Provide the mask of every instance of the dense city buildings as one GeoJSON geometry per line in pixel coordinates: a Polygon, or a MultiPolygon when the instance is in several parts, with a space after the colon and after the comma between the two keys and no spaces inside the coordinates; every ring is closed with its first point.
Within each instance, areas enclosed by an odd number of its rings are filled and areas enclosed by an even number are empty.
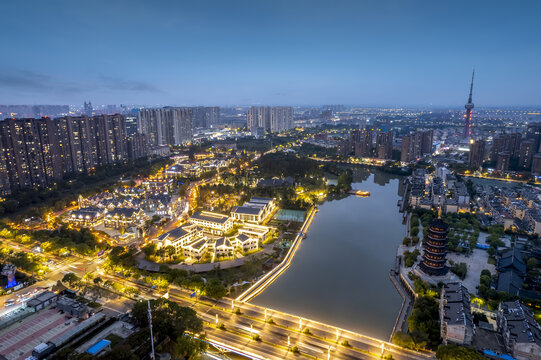
{"type": "Polygon", "coordinates": [[[68,115],[70,110],[68,105],[0,105],[0,120],[8,118],[29,118],[52,117],[68,115]]]}
{"type": "Polygon", "coordinates": [[[149,146],[172,145],[181,145],[191,142],[193,135],[193,108],[185,107],[166,107],[162,108],[154,108],[140,109],[138,116],[138,127],[139,131],[147,136],[149,146]]]}
{"type": "Polygon", "coordinates": [[[499,306],[497,314],[498,327],[503,337],[506,350],[510,352],[515,359],[522,360],[537,360],[541,359],[541,326],[536,322],[533,312],[517,300],[515,301],[502,302],[499,306]]]}

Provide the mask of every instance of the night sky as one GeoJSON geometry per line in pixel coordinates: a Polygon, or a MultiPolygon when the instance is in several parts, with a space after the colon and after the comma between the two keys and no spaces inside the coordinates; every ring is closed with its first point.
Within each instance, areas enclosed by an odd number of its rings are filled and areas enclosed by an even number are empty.
{"type": "Polygon", "coordinates": [[[214,0],[169,1],[163,0],[87,0],[51,0],[11,1],[0,1],[0,35],[2,51],[0,58],[0,104],[79,104],[90,99],[94,104],[189,105],[280,104],[341,104],[405,106],[462,106],[466,102],[472,68],[476,68],[474,99],[476,106],[541,104],[541,28],[540,23],[541,1],[505,1],[305,0],[214,0]]]}

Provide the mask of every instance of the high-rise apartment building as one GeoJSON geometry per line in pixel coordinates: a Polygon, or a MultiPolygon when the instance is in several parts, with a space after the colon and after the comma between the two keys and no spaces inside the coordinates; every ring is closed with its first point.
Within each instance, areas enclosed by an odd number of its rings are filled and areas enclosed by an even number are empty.
{"type": "Polygon", "coordinates": [[[266,132],[279,132],[288,130],[293,128],[293,107],[270,107],[266,106],[256,107],[252,106],[247,113],[247,127],[250,132],[254,132],[254,129],[259,128],[264,128],[266,132]]]}
{"type": "Polygon", "coordinates": [[[511,156],[509,152],[502,152],[498,153],[496,169],[503,172],[507,171],[509,168],[510,160],[511,156]]]}
{"type": "Polygon", "coordinates": [[[355,157],[372,157],[373,155],[372,149],[373,145],[373,130],[368,128],[362,129],[359,137],[359,141],[355,143],[355,157]]]}
{"type": "Polygon", "coordinates": [[[535,151],[536,153],[541,151],[541,122],[536,122],[538,123],[532,123],[528,124],[526,134],[526,139],[529,140],[534,140],[535,144],[534,143],[535,151]]]}
{"type": "Polygon", "coordinates": [[[401,162],[409,162],[421,157],[421,156],[432,153],[433,139],[433,134],[432,129],[428,131],[417,131],[413,133],[406,135],[402,137],[401,156],[401,162]]]}
{"type": "Polygon", "coordinates": [[[520,150],[520,146],[522,139],[522,133],[512,133],[510,134],[500,134],[499,137],[494,139],[490,154],[491,161],[497,161],[498,154],[502,152],[508,152],[511,158],[517,158],[520,150]]]}
{"type": "Polygon", "coordinates": [[[84,102],[83,107],[83,114],[88,116],[92,116],[93,112],[93,108],[91,103],[90,101],[87,103],[88,102],[84,102]]]}
{"type": "Polygon", "coordinates": [[[193,128],[209,128],[213,127],[219,123],[220,119],[220,107],[193,107],[193,128]]]}
{"type": "Polygon", "coordinates": [[[428,130],[421,133],[421,154],[424,155],[431,155],[433,151],[433,132],[432,130],[428,130]]]}
{"type": "Polygon", "coordinates": [[[541,153],[537,153],[539,154],[534,155],[532,161],[531,171],[532,175],[537,176],[541,176],[541,153]]]}
{"type": "Polygon", "coordinates": [[[148,148],[146,140],[146,135],[138,133],[130,136],[127,140],[127,155],[129,160],[132,161],[144,157],[148,155],[148,148]]]}
{"type": "Polygon", "coordinates": [[[474,168],[478,168],[482,166],[485,159],[486,147],[486,141],[482,140],[476,140],[470,142],[469,162],[469,166],[474,168]]]}
{"type": "Polygon", "coordinates": [[[270,107],[266,106],[262,106],[258,107],[252,106],[247,112],[247,128],[249,132],[254,132],[256,128],[262,128],[266,131],[270,131],[270,107]]]}
{"type": "Polygon", "coordinates": [[[147,135],[148,140],[147,142],[149,146],[171,145],[179,145],[191,142],[193,135],[193,109],[186,107],[165,107],[161,108],[141,109],[138,114],[138,128],[141,133],[147,135]]]}
{"type": "MultiPolygon", "coordinates": [[[[65,117],[54,119],[45,118],[37,119],[7,119],[0,122],[0,192],[5,195],[23,188],[48,186],[63,178],[65,174],[89,172],[98,166],[111,165],[128,161],[127,139],[124,119],[122,115],[112,115],[65,117]]],[[[138,156],[147,156],[139,151],[138,156]]]]}
{"type": "Polygon", "coordinates": [[[23,188],[37,186],[47,186],[62,178],[63,174],[61,166],[61,154],[55,137],[54,124],[53,120],[46,118],[40,119],[7,119],[0,122],[0,141],[2,150],[0,156],[0,180],[2,188],[1,192],[5,194],[23,188]]]}
{"type": "Polygon", "coordinates": [[[293,107],[272,107],[270,113],[270,132],[280,132],[288,130],[293,128],[293,107]]]}
{"type": "Polygon", "coordinates": [[[521,168],[526,169],[530,169],[532,162],[533,157],[536,152],[535,145],[535,141],[533,140],[526,140],[521,142],[520,149],[518,157],[518,164],[521,168]]]}
{"type": "Polygon", "coordinates": [[[393,134],[390,130],[389,132],[379,132],[376,137],[376,154],[377,158],[382,159],[392,159],[393,139],[393,134]]]}
{"type": "Polygon", "coordinates": [[[138,131],[138,126],[137,115],[135,114],[128,114],[130,115],[125,115],[126,132],[128,137],[133,135],[137,133],[138,131]]]}

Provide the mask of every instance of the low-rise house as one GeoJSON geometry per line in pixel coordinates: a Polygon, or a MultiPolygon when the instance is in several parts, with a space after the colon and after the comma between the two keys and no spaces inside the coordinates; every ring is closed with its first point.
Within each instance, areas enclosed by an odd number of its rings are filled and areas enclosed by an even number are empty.
{"type": "Polygon", "coordinates": [[[278,178],[274,178],[264,179],[258,181],[257,186],[259,188],[272,188],[285,187],[289,187],[294,185],[294,179],[291,177],[287,177],[283,179],[278,178]]]}
{"type": "Polygon", "coordinates": [[[154,213],[157,215],[163,216],[170,215],[171,206],[170,208],[172,197],[168,194],[158,193],[154,193],[156,194],[151,194],[147,196],[142,205],[145,210],[149,212],[154,213]]]}
{"type": "Polygon", "coordinates": [[[109,211],[105,214],[104,221],[104,226],[113,228],[118,229],[125,228],[137,225],[144,221],[148,218],[141,207],[139,210],[127,208],[116,208],[111,211],[109,211]]]}
{"type": "Polygon", "coordinates": [[[469,291],[459,282],[445,284],[442,288],[440,306],[440,330],[444,345],[450,342],[462,345],[468,345],[472,343],[474,328],[473,319],[471,313],[469,291]]]}
{"type": "Polygon", "coordinates": [[[261,242],[265,241],[266,238],[270,230],[270,228],[266,226],[259,225],[253,224],[246,224],[241,227],[238,229],[239,234],[244,234],[250,237],[256,238],[261,242]]]}
{"type": "Polygon", "coordinates": [[[209,248],[209,246],[206,238],[201,238],[201,239],[193,242],[184,246],[183,247],[183,252],[185,257],[189,257],[193,259],[200,260],[207,252],[209,248]]]}
{"type": "Polygon", "coordinates": [[[103,219],[104,215],[104,211],[100,209],[91,207],[85,208],[79,208],[78,210],[74,210],[69,214],[65,220],[67,222],[71,225],[79,227],[91,227],[99,225],[103,219]]]}
{"type": "Polygon", "coordinates": [[[173,179],[148,179],[144,181],[143,180],[142,185],[146,190],[154,192],[170,192],[172,188],[173,183],[173,179]]]}
{"type": "Polygon", "coordinates": [[[524,305],[517,301],[502,302],[499,306],[497,317],[498,328],[503,337],[506,350],[510,352],[515,359],[522,360],[541,360],[541,328],[534,318],[534,314],[524,305]]]}
{"type": "Polygon", "coordinates": [[[536,210],[538,209],[528,209],[525,213],[524,219],[525,221],[528,225],[528,231],[536,235],[540,236],[541,234],[541,214],[536,210]]]}
{"type": "Polygon", "coordinates": [[[56,307],[60,310],[66,313],[78,318],[82,318],[87,316],[87,306],[84,304],[74,299],[64,296],[63,296],[58,299],[56,303],[56,307]]]}
{"type": "Polygon", "coordinates": [[[216,240],[213,245],[214,251],[216,256],[219,257],[229,257],[233,256],[235,250],[235,246],[232,244],[230,240],[223,237],[217,239],[216,240]]]}
{"type": "Polygon", "coordinates": [[[233,228],[233,222],[229,216],[205,211],[201,212],[195,212],[188,221],[202,228],[204,232],[222,236],[233,228]]]}
{"type": "Polygon", "coordinates": [[[50,291],[46,291],[30,299],[26,304],[26,306],[31,309],[35,312],[39,311],[57,302],[58,296],[56,293],[50,291]]]}
{"type": "Polygon", "coordinates": [[[523,258],[523,256],[519,249],[515,247],[515,248],[504,251],[498,259],[497,267],[498,275],[497,291],[504,291],[512,295],[518,295],[522,289],[523,279],[526,275],[527,268],[523,258]]]}
{"type": "Polygon", "coordinates": [[[183,225],[167,232],[154,239],[154,243],[156,244],[158,249],[168,246],[172,246],[175,248],[176,254],[184,254],[183,247],[193,242],[203,238],[203,232],[201,228],[196,225],[183,225]]]}
{"type": "Polygon", "coordinates": [[[256,250],[258,249],[259,243],[258,239],[250,237],[245,234],[240,234],[233,238],[232,241],[235,245],[235,247],[241,249],[244,253],[256,250]]]}

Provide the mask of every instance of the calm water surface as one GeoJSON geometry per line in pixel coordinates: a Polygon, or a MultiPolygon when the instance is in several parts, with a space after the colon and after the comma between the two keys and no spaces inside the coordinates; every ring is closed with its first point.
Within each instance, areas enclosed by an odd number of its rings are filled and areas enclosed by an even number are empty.
{"type": "Polygon", "coordinates": [[[401,304],[401,298],[389,278],[389,271],[393,265],[397,247],[401,242],[405,234],[405,229],[397,206],[399,186],[402,190],[401,178],[376,171],[363,170],[355,172],[353,188],[370,191],[371,196],[366,198],[351,196],[344,199],[326,202],[321,206],[307,234],[289,269],[252,302],[256,304],[316,320],[368,335],[387,340],[391,332],[401,304]]]}

